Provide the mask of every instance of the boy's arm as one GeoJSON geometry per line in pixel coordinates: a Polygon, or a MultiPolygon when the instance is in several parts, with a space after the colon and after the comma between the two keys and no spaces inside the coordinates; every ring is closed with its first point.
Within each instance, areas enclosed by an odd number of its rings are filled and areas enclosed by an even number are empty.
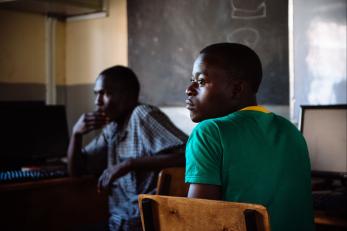
{"type": "Polygon", "coordinates": [[[83,114],[76,123],[73,128],[72,134],[70,140],[67,152],[68,160],[68,169],[69,175],[74,176],[81,174],[84,167],[82,156],[82,150],[83,136],[91,131],[102,128],[105,124],[109,122],[109,120],[103,112],[95,111],[96,112],[91,112],[83,114]]]}
{"type": "Polygon", "coordinates": [[[105,170],[99,179],[98,186],[99,191],[107,189],[113,181],[126,174],[131,171],[148,171],[159,170],[164,168],[180,166],[185,166],[185,159],[184,150],[179,151],[170,153],[164,153],[152,156],[147,156],[136,158],[131,158],[116,165],[110,167],[105,170]]]}
{"type": "Polygon", "coordinates": [[[83,165],[82,160],[81,152],[82,144],[82,134],[77,134],[73,133],[71,136],[68,148],[68,171],[70,176],[76,176],[81,174],[83,165]]]}
{"type": "Polygon", "coordinates": [[[191,198],[200,198],[205,199],[220,200],[221,198],[221,186],[216,185],[204,184],[190,184],[188,193],[188,197],[191,198]]]}

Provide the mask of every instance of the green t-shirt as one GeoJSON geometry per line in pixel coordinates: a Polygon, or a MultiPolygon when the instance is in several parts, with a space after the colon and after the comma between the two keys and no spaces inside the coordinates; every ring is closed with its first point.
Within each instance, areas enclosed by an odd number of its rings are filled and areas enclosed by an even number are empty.
{"type": "Polygon", "coordinates": [[[206,120],[197,125],[189,138],[186,149],[186,175],[185,179],[187,183],[196,183],[218,185],[222,187],[222,199],[228,201],[263,204],[269,210],[271,231],[309,231],[314,230],[311,185],[310,165],[306,143],[303,137],[296,127],[287,120],[273,113],[267,112],[262,107],[251,107],[251,109],[242,110],[230,114],[224,117],[206,120]]]}

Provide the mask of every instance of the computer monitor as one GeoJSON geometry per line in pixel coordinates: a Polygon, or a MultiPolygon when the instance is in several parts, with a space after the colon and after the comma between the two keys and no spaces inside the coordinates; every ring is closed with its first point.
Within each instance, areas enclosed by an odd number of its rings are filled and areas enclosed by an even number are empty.
{"type": "Polygon", "coordinates": [[[0,115],[0,124],[2,129],[0,143],[0,168],[18,168],[24,165],[44,163],[46,161],[52,159],[58,159],[66,156],[66,152],[69,138],[65,107],[61,105],[50,106],[40,105],[22,105],[15,104],[11,105],[7,105],[2,107],[0,115]]]}
{"type": "Polygon", "coordinates": [[[18,107],[22,107],[39,106],[46,106],[45,101],[40,100],[36,100],[20,101],[4,101],[0,100],[0,107],[7,106],[11,106],[11,107],[15,106],[18,107]]]}
{"type": "Polygon", "coordinates": [[[346,148],[347,140],[347,105],[322,105],[316,106],[302,105],[300,124],[301,131],[306,140],[308,147],[311,164],[312,174],[316,176],[334,177],[347,179],[347,146],[346,148]]]}

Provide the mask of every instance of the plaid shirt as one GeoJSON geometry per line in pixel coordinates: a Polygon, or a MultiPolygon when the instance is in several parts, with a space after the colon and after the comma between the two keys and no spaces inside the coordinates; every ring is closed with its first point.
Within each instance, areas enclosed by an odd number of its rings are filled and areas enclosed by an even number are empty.
{"type": "MultiPolygon", "coordinates": [[[[180,151],[184,152],[184,148],[187,137],[184,133],[174,126],[167,116],[157,108],[149,105],[141,104],[134,109],[127,125],[122,131],[118,131],[116,123],[111,123],[104,128],[101,134],[83,149],[83,154],[87,157],[87,163],[90,170],[94,172],[96,171],[100,173],[106,166],[103,162],[107,159],[107,166],[115,165],[130,158],[134,158],[146,156],[151,156],[168,151],[175,152],[180,151]]],[[[141,223],[139,213],[137,198],[138,194],[151,194],[155,193],[156,182],[157,178],[157,172],[134,172],[129,173],[113,182],[111,193],[109,197],[109,207],[111,215],[109,225],[111,230],[141,230],[141,223]]]]}

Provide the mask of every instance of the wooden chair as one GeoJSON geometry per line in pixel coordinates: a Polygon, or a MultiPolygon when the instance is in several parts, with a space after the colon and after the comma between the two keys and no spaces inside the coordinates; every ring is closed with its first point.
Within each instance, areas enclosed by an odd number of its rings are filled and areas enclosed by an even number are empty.
{"type": "Polygon", "coordinates": [[[185,167],[172,167],[170,168],[162,169],[159,173],[157,185],[157,195],[179,196],[186,197],[188,192],[189,186],[189,185],[185,183],[184,179],[185,175],[185,167]]]}
{"type": "Polygon", "coordinates": [[[139,197],[139,205],[141,214],[142,226],[144,231],[194,231],[198,230],[209,231],[248,231],[252,230],[263,231],[270,231],[269,217],[266,208],[261,205],[220,201],[212,200],[165,196],[141,194],[139,197]]]}

